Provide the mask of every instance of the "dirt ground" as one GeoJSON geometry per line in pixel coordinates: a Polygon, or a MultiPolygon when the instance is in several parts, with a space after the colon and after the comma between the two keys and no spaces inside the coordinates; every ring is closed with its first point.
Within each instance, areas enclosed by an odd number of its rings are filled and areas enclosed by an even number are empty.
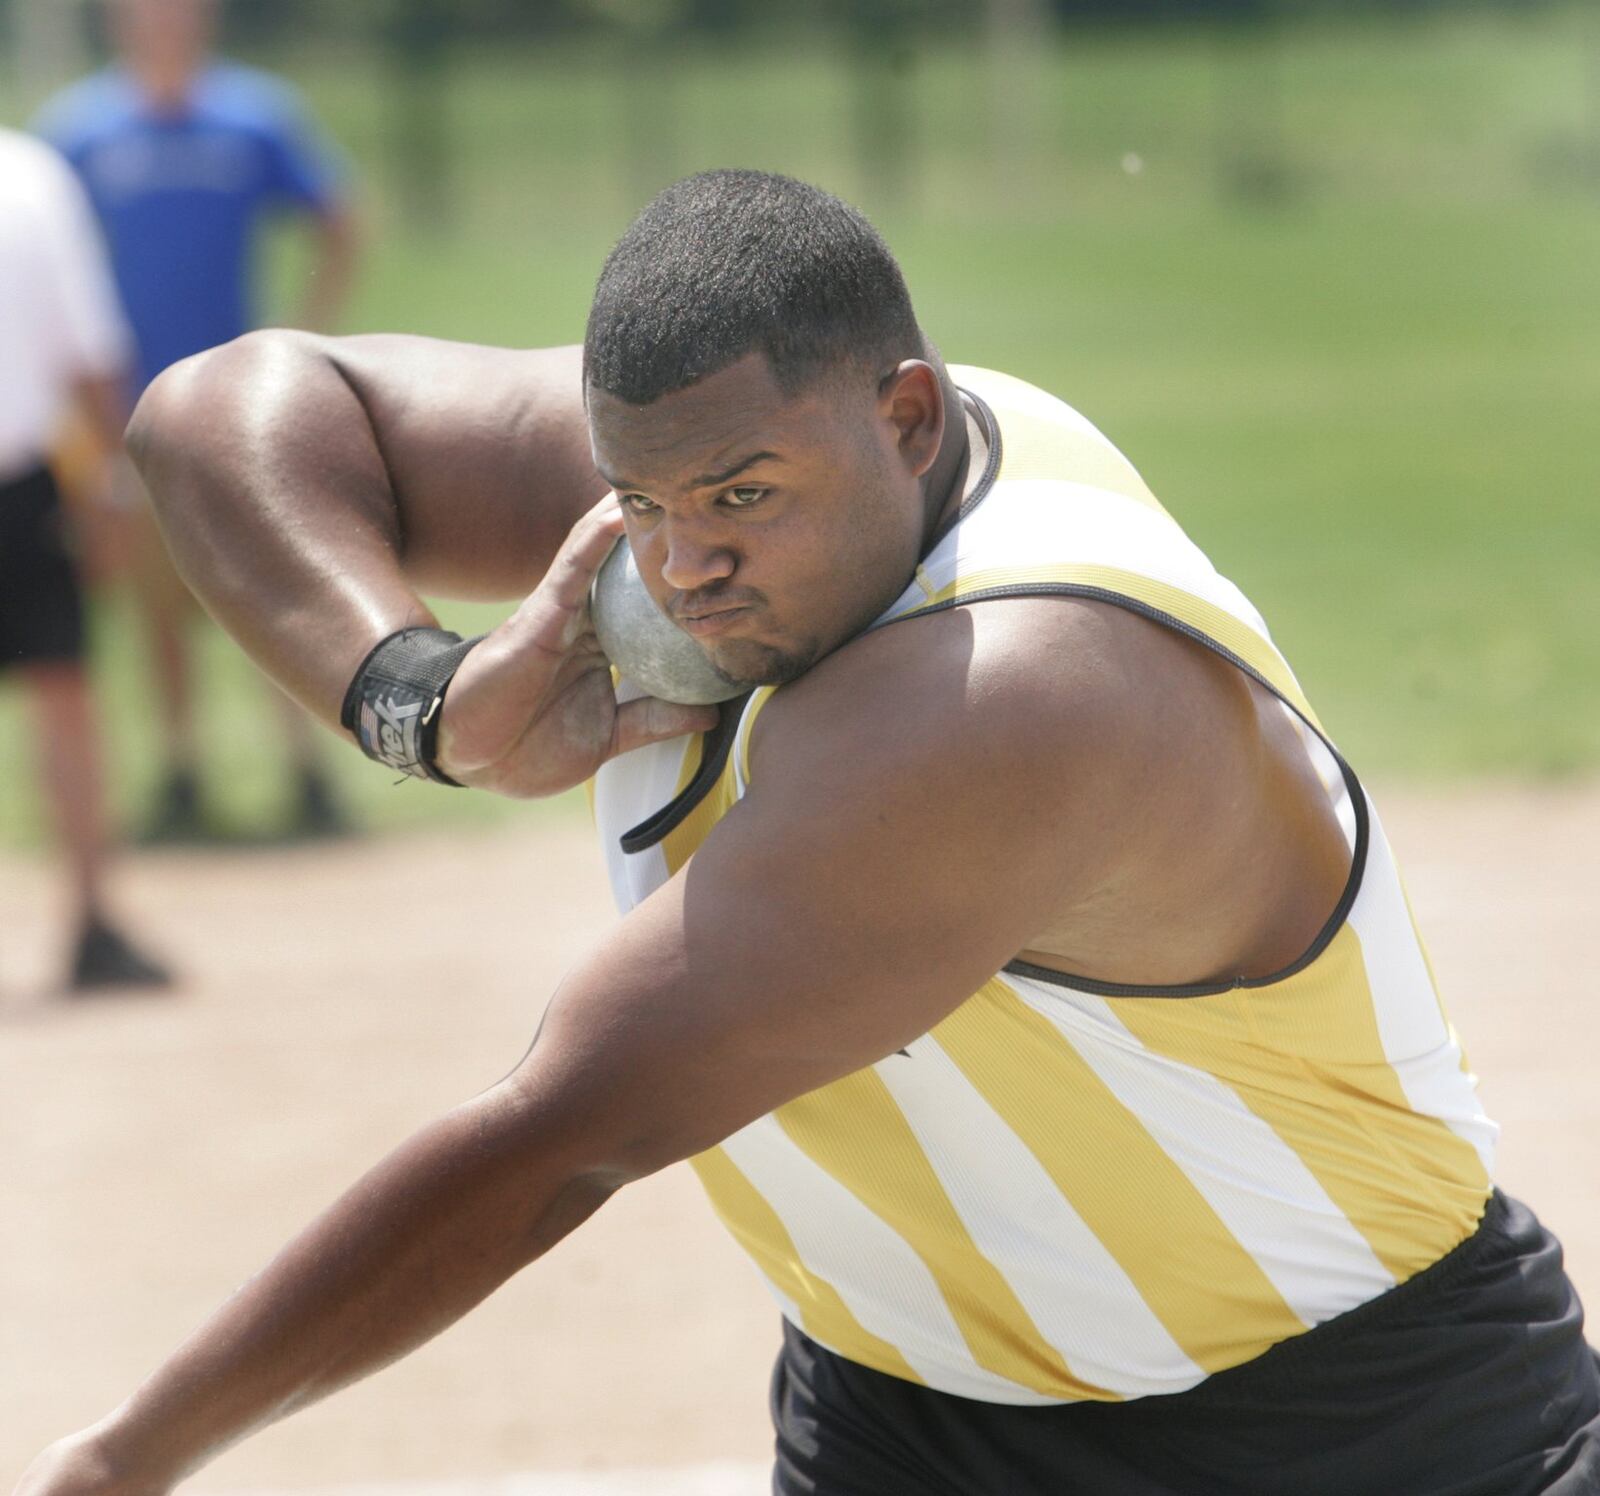
{"type": "MultiPolygon", "coordinates": [[[[315,850],[144,856],[122,868],[122,904],[187,975],[177,997],[67,1004],[45,991],[59,950],[55,883],[39,862],[0,858],[0,1355],[0,1491],[41,1443],[104,1412],[195,1322],[364,1167],[432,1115],[496,1079],[520,1057],[554,981],[613,920],[591,831],[581,818],[555,818],[512,833],[381,841],[315,850]]],[[[656,1470],[726,1462],[719,1491],[766,1457],[765,1382],[778,1322],[754,1271],[718,1229],[683,1166],[631,1189],[468,1320],[408,1361],[225,1456],[199,1484],[208,1492],[310,1489],[354,1482],[427,1481],[441,1494],[514,1471],[656,1470]]],[[[1599,988],[1585,943],[1600,891],[1600,783],[1560,789],[1495,788],[1377,795],[1453,1017],[1465,1037],[1489,1111],[1503,1123],[1500,1183],[1530,1201],[1564,1240],[1574,1280],[1600,1303],[1599,988]]]]}

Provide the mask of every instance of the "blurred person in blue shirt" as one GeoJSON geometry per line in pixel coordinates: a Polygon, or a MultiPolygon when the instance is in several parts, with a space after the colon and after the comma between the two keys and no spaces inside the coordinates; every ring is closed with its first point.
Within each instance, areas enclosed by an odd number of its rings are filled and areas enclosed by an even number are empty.
{"type": "MultiPolygon", "coordinates": [[[[276,213],[293,212],[311,228],[315,250],[294,324],[319,331],[333,325],[349,285],[358,245],[344,170],[290,86],[268,74],[218,59],[212,53],[218,18],[216,0],[105,0],[116,59],[110,67],[65,89],[45,104],[34,126],[77,170],[101,223],[135,345],[128,408],[158,372],[184,357],[232,339],[255,325],[256,252],[263,229],[276,213]]],[[[145,841],[199,841],[209,832],[199,781],[191,634],[197,611],[171,567],[146,507],[141,504],[136,543],[138,590],[150,627],[161,710],[165,771],[154,815],[142,834],[145,841]]],[[[280,708],[296,781],[290,832],[329,835],[343,829],[344,819],[329,788],[309,721],[284,698],[280,708]]]]}

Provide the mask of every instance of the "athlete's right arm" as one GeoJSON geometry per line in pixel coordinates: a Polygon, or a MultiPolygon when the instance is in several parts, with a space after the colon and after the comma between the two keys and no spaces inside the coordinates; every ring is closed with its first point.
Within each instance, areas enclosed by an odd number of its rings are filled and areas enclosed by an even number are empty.
{"type": "Polygon", "coordinates": [[[521,597],[540,580],[574,522],[606,492],[592,468],[583,413],[578,349],[511,351],[391,335],[332,339],[294,332],[255,333],[177,364],[155,381],[135,411],[128,438],[176,565],[201,602],[284,687],[324,720],[336,721],[345,686],[376,638],[408,624],[433,622],[417,591],[483,597],[521,597]]]}
{"type": "Polygon", "coordinates": [[[616,710],[604,661],[581,625],[586,584],[621,527],[590,459],[578,348],[516,351],[389,335],[334,339],[274,330],[256,333],[177,364],[155,381],[136,409],[128,438],[178,570],[202,603],[272,677],[316,716],[336,725],[346,687],[374,644],[399,628],[435,622],[418,592],[493,599],[532,595],[462,665],[445,718],[457,778],[513,794],[547,793],[580,781],[616,751],[706,725],[706,714],[650,703],[616,710]]]}

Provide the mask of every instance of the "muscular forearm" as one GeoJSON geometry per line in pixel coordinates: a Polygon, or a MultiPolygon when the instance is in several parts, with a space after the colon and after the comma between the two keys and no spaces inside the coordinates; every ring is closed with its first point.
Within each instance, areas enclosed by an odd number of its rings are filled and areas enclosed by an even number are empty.
{"type": "Polygon", "coordinates": [[[129,430],[128,444],[156,508],[165,540],[182,577],[209,611],[283,687],[323,720],[336,723],[343,692],[361,659],[377,638],[409,623],[432,621],[402,572],[402,524],[385,465],[361,401],[317,339],[279,333],[256,335],[186,361],[165,373],[142,399],[129,430]]]}
{"type": "Polygon", "coordinates": [[[372,643],[398,627],[432,621],[415,589],[474,598],[520,599],[539,583],[574,523],[606,490],[592,466],[582,399],[579,349],[507,350],[389,335],[338,339],[275,330],[250,336],[177,365],[155,381],[136,411],[128,436],[180,572],[210,611],[289,692],[326,721],[336,720],[344,688],[372,643]]]}
{"type": "Polygon", "coordinates": [[[421,1131],[358,1183],[229,1301],[122,1406],[92,1432],[93,1451],[121,1488],[165,1490],[242,1437],[392,1362],[452,1323],[595,1211],[615,1186],[597,1174],[563,1167],[526,1115],[514,1085],[507,1082],[421,1131]]]}

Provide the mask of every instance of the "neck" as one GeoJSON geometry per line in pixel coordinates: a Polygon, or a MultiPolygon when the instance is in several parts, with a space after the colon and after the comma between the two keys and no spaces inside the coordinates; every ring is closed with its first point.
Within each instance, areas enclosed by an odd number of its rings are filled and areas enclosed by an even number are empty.
{"type": "Polygon", "coordinates": [[[924,553],[938,532],[956,513],[964,496],[971,467],[972,451],[964,402],[949,375],[940,369],[940,387],[944,397],[945,415],[944,428],[938,455],[923,479],[925,503],[924,553]]]}
{"type": "Polygon", "coordinates": [[[130,57],[126,63],[128,71],[149,101],[159,109],[168,110],[179,108],[187,101],[193,81],[200,67],[200,60],[173,60],[130,57]]]}

